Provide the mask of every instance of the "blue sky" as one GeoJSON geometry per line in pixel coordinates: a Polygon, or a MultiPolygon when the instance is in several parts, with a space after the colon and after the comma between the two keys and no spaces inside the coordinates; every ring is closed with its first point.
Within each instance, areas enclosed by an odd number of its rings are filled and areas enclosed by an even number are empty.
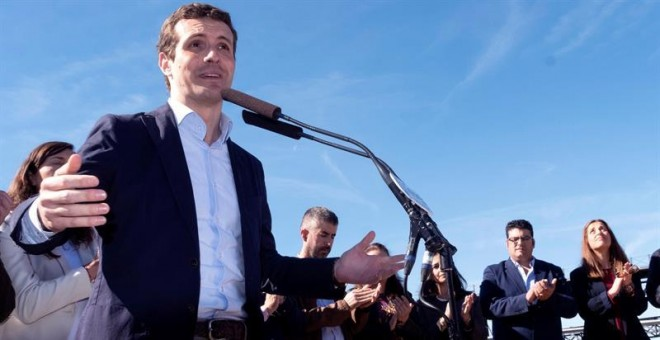
{"type": "MultiPolygon", "coordinates": [[[[535,226],[536,257],[558,264],[567,274],[579,264],[582,226],[593,217],[608,220],[629,256],[639,265],[648,265],[649,256],[660,244],[660,2],[656,1],[278,1],[223,1],[215,4],[231,12],[239,34],[234,88],[280,105],[288,116],[361,140],[429,204],[442,233],[459,249],[454,262],[472,286],[478,287],[484,267],[506,258],[504,227],[508,220],[526,218],[535,226]]],[[[3,160],[0,169],[0,187],[7,187],[21,161],[34,146],[48,140],[65,140],[80,146],[93,123],[104,113],[132,113],[150,110],[164,103],[167,95],[157,63],[156,38],[163,20],[183,2],[157,1],[4,1],[0,5],[0,148],[3,160]]],[[[301,246],[298,230],[302,213],[311,206],[325,205],[339,214],[340,228],[332,255],[338,256],[370,230],[377,231],[377,239],[396,253],[404,253],[408,235],[408,218],[368,160],[305,140],[292,140],[243,124],[238,106],[227,104],[223,111],[235,121],[231,138],[263,160],[275,234],[281,254],[295,255],[301,246]]],[[[408,287],[418,291],[421,251],[408,287]]]]}

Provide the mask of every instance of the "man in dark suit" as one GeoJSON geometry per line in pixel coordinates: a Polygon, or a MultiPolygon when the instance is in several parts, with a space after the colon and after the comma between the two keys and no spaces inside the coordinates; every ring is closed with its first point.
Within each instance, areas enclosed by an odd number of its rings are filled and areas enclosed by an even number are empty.
{"type": "Polygon", "coordinates": [[[480,294],[483,313],[487,318],[492,320],[493,339],[562,339],[561,317],[572,318],[577,314],[577,307],[561,268],[547,262],[535,259],[532,254],[535,244],[532,225],[527,220],[513,220],[507,224],[505,230],[507,238],[506,245],[510,258],[497,264],[488,266],[484,271],[480,294]]]}
{"type": "Polygon", "coordinates": [[[340,282],[374,282],[401,269],[403,256],[380,258],[365,256],[364,250],[374,237],[373,231],[339,259],[299,259],[280,256],[275,249],[262,167],[260,161],[230,140],[231,121],[222,111],[221,90],[231,87],[235,65],[236,34],[228,13],[207,4],[189,4],[177,9],[163,24],[158,45],[159,65],[171,94],[167,104],[151,112],[124,116],[108,115],[100,119],[77,155],[72,156],[53,178],[43,182],[40,195],[32,209],[46,229],[57,231],[72,227],[96,226],[103,239],[101,270],[77,332],[77,338],[92,339],[161,338],[174,339],[204,338],[253,339],[262,338],[263,315],[260,310],[262,290],[282,295],[329,296],[340,282]]]}

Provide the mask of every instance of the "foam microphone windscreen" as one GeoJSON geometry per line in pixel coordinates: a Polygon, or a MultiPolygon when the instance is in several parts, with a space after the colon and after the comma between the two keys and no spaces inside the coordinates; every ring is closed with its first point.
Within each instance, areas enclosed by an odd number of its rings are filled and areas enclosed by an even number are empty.
{"type": "Polygon", "coordinates": [[[274,105],[233,89],[230,88],[222,90],[222,97],[223,99],[254,112],[272,119],[278,119],[281,112],[280,108],[274,105]]]}

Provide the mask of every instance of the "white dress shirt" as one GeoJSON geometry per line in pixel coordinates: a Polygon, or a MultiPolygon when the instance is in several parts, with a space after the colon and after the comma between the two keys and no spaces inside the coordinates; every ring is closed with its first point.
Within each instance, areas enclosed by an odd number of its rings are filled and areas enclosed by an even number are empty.
{"type": "Polygon", "coordinates": [[[218,140],[209,145],[204,141],[206,126],[201,117],[183,104],[171,98],[167,101],[174,112],[190,176],[194,196],[200,246],[200,265],[201,285],[198,315],[198,319],[220,318],[225,319],[246,319],[247,313],[241,308],[245,302],[245,290],[244,267],[240,215],[237,196],[227,143],[232,124],[231,120],[223,114],[220,123],[221,134],[218,140]]]}
{"type": "Polygon", "coordinates": [[[536,278],[534,271],[535,260],[536,259],[532,258],[529,264],[529,271],[525,274],[525,269],[518,263],[512,259],[511,260],[514,264],[518,270],[525,284],[528,291],[535,282],[536,278]]]}

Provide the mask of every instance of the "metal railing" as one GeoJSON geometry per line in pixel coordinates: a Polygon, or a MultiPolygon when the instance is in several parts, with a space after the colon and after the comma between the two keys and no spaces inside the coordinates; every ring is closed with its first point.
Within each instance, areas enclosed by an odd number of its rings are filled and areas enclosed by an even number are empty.
{"type": "MultiPolygon", "coordinates": [[[[660,317],[649,317],[640,319],[640,322],[645,330],[647,334],[650,338],[660,338],[660,317]]],[[[583,337],[583,327],[569,327],[562,330],[564,340],[581,340],[583,337]]]]}

